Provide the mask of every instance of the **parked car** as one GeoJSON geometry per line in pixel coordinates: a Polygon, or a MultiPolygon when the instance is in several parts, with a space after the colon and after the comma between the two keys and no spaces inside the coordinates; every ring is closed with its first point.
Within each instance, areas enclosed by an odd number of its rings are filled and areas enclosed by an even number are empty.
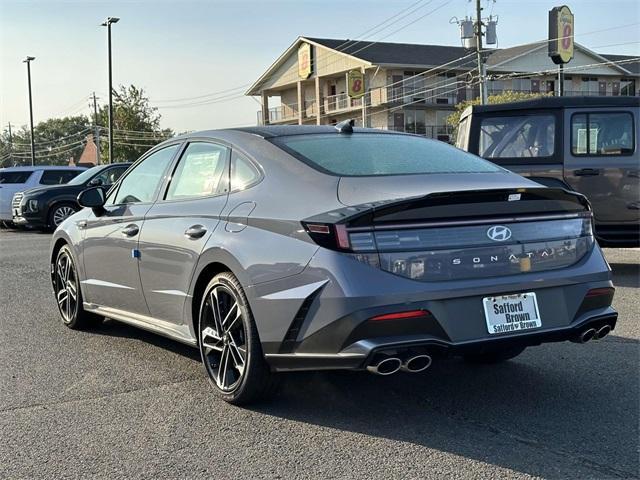
{"type": "Polygon", "coordinates": [[[52,185],[65,184],[86,169],[81,167],[43,166],[32,166],[30,167],[9,167],[0,169],[0,223],[12,221],[12,200],[13,196],[16,192],[35,187],[39,185],[52,185]]]}
{"type": "Polygon", "coordinates": [[[50,255],[52,284],[63,323],[72,328],[85,328],[106,316],[198,347],[213,389],[227,402],[244,403],[262,398],[274,383],[275,372],[324,369],[366,370],[383,375],[426,370],[438,354],[462,355],[471,362],[496,362],[513,358],[527,347],[553,341],[583,342],[603,337],[615,327],[617,314],[611,307],[613,289],[610,269],[592,235],[592,214],[587,200],[578,193],[545,187],[445,143],[407,134],[353,128],[349,122],[336,126],[275,126],[200,132],[174,138],[153,148],[129,169],[107,195],[99,187],[82,191],[78,202],[86,208],[64,221],[53,235],[50,255]]]}
{"type": "Polygon", "coordinates": [[[12,204],[13,212],[13,222],[18,225],[40,228],[55,228],[67,218],[81,208],[77,202],[77,195],[89,186],[99,186],[106,191],[124,173],[131,163],[117,163],[113,164],[95,166],[83,172],[64,185],[53,185],[35,188],[16,193],[13,198],[12,204]]]}
{"type": "Polygon", "coordinates": [[[602,246],[621,247],[636,247],[640,245],[640,153],[638,147],[640,132],[640,97],[548,97],[534,100],[495,105],[468,107],[462,115],[456,145],[461,148],[548,186],[570,189],[585,194],[593,206],[596,237],[602,246]]]}

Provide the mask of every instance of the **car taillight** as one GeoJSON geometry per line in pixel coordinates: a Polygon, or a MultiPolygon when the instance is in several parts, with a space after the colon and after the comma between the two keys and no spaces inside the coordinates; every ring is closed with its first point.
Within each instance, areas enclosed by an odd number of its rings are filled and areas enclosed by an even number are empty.
{"type": "Polygon", "coordinates": [[[613,297],[615,290],[613,287],[603,287],[605,288],[600,288],[590,289],[585,296],[585,298],[590,298],[606,296],[607,297],[613,297]]]}
{"type": "Polygon", "coordinates": [[[334,250],[351,252],[351,247],[349,239],[349,234],[345,225],[339,224],[332,224],[312,223],[302,222],[303,225],[306,231],[313,240],[320,246],[334,250]]]}

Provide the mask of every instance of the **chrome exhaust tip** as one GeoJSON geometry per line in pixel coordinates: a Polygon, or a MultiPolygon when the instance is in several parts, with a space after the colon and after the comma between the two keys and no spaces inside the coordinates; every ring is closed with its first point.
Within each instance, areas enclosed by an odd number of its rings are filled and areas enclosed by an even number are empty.
{"type": "Polygon", "coordinates": [[[597,330],[597,331],[593,338],[594,340],[598,340],[603,338],[608,335],[611,331],[611,326],[609,325],[605,325],[601,327],[597,330]]]}
{"type": "Polygon", "coordinates": [[[595,329],[593,328],[589,328],[582,333],[579,338],[580,343],[585,343],[595,338],[595,337],[597,333],[595,329]]]}
{"type": "Polygon", "coordinates": [[[432,362],[431,356],[424,354],[426,355],[417,355],[407,359],[401,367],[402,371],[412,373],[417,373],[425,370],[431,366],[432,362]]]}
{"type": "Polygon", "coordinates": [[[402,366],[402,362],[399,358],[395,357],[388,357],[390,358],[385,358],[376,364],[374,365],[370,365],[366,367],[367,371],[375,374],[384,376],[391,375],[399,371],[402,366]]]}

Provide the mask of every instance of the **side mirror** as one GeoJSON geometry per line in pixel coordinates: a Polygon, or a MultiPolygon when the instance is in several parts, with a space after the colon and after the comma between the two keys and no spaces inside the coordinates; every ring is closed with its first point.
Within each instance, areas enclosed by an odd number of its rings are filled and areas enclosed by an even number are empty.
{"type": "Polygon", "coordinates": [[[102,179],[98,178],[93,178],[93,179],[89,181],[87,185],[90,186],[102,186],[103,184],[103,183],[102,179]]]}
{"type": "Polygon", "coordinates": [[[96,215],[100,215],[104,211],[103,207],[106,201],[105,194],[103,190],[100,186],[96,186],[84,190],[78,195],[77,200],[80,206],[85,207],[92,208],[96,215]]]}

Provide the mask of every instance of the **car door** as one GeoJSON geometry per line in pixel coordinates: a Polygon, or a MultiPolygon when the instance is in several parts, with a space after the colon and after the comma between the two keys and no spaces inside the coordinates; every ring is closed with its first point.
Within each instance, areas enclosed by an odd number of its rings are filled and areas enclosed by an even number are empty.
{"type": "Polygon", "coordinates": [[[131,168],[114,189],[109,194],[103,212],[97,215],[93,212],[87,217],[82,244],[85,278],[82,282],[85,301],[99,305],[137,314],[148,316],[149,313],[141,287],[138,264],[139,257],[138,240],[145,215],[155,200],[162,185],[168,168],[181,144],[177,143],[152,152],[131,168]]]}
{"type": "Polygon", "coordinates": [[[219,226],[221,212],[226,205],[229,188],[229,147],[208,141],[191,141],[185,147],[166,184],[164,193],[146,214],[140,238],[140,277],[151,316],[157,319],[178,324],[183,324],[183,310],[190,282],[199,257],[208,239],[219,226]]]}
{"type": "Polygon", "coordinates": [[[623,108],[613,109],[568,109],[565,114],[565,136],[568,140],[565,149],[564,176],[566,181],[572,188],[588,197],[592,204],[596,220],[601,223],[632,223],[640,220],[639,162],[640,156],[637,147],[637,139],[640,132],[637,119],[637,109],[623,108]]]}

